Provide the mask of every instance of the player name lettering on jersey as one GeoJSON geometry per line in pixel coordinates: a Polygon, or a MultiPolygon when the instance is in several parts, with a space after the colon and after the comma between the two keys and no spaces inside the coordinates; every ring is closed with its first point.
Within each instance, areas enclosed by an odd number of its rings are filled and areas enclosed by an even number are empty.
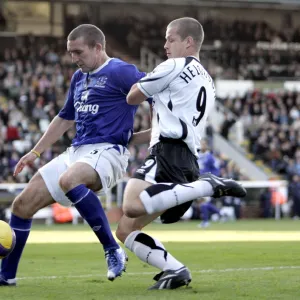
{"type": "Polygon", "coordinates": [[[191,66],[186,67],[186,71],[183,71],[181,75],[180,74],[180,78],[181,78],[187,83],[192,80],[192,79],[198,75],[200,75],[200,69],[198,65],[192,65],[194,66],[189,67],[191,66]],[[193,69],[190,68],[193,67],[193,69]]]}
{"type": "Polygon", "coordinates": [[[183,79],[187,84],[195,77],[198,75],[204,76],[205,77],[209,79],[208,75],[207,77],[207,72],[204,72],[203,69],[202,70],[198,64],[197,65],[187,66],[180,76],[179,77],[183,79]]]}

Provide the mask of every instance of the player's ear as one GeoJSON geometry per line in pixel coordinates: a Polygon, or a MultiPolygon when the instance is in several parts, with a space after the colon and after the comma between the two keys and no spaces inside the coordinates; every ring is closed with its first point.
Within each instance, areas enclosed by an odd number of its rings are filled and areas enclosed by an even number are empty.
{"type": "Polygon", "coordinates": [[[96,50],[100,52],[101,50],[102,52],[103,48],[102,44],[98,43],[96,43],[95,48],[96,46],[96,50]]]}
{"type": "Polygon", "coordinates": [[[190,36],[189,35],[186,39],[187,48],[188,48],[194,45],[194,39],[190,36]]]}

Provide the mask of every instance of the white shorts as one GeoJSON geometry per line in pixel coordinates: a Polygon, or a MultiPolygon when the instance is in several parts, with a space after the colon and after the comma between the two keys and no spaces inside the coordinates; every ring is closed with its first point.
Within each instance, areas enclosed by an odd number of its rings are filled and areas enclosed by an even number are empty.
{"type": "Polygon", "coordinates": [[[126,147],[107,143],[100,143],[98,144],[92,144],[69,148],[63,153],[39,169],[39,171],[51,195],[55,201],[65,206],[71,206],[72,204],[70,200],[66,197],[64,192],[59,185],[59,178],[70,166],[76,162],[82,162],[86,163],[96,170],[101,180],[102,186],[105,192],[115,184],[117,180],[123,177],[126,171],[130,154],[126,147]]]}

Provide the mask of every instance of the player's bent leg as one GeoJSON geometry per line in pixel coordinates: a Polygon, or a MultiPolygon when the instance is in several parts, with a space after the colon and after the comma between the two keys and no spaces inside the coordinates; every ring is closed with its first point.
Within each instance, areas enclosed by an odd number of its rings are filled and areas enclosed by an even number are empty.
{"type": "Polygon", "coordinates": [[[12,212],[14,215],[24,219],[31,219],[36,212],[45,207],[55,203],[42,177],[38,171],[29,182],[23,191],[17,196],[13,202],[12,207],[12,212]]]}
{"type": "Polygon", "coordinates": [[[99,175],[89,164],[82,162],[76,162],[66,171],[60,176],[59,183],[60,187],[65,191],[66,195],[89,225],[103,246],[108,267],[108,271],[107,276],[109,280],[113,281],[116,277],[121,276],[122,272],[125,271],[126,267],[127,256],[125,252],[118,244],[113,237],[107,217],[97,196],[88,186],[96,190],[101,190],[102,184],[99,175]]]}
{"type": "Polygon", "coordinates": [[[161,215],[161,213],[157,213],[153,215],[147,215],[137,218],[130,218],[125,215],[123,215],[119,221],[116,233],[117,238],[124,244],[126,239],[132,232],[141,230],[147,225],[157,218],[161,215]]]}
{"type": "Polygon", "coordinates": [[[128,181],[124,193],[123,207],[123,211],[126,216],[133,218],[139,217],[147,214],[147,212],[142,202],[141,203],[140,195],[143,191],[152,185],[151,183],[144,181],[140,179],[133,178],[128,181]]]}
{"type": "Polygon", "coordinates": [[[207,197],[211,197],[218,198],[223,196],[244,197],[246,196],[246,190],[237,182],[232,179],[226,179],[215,176],[209,173],[200,176],[198,180],[188,183],[181,184],[165,183],[161,183],[155,184],[147,188],[141,193],[139,197],[148,215],[151,214],[174,207],[198,198],[207,197]]]}
{"type": "Polygon", "coordinates": [[[189,271],[182,263],[177,260],[168,252],[160,241],[140,231],[145,226],[158,217],[162,213],[155,213],[157,214],[143,216],[138,218],[130,218],[125,215],[124,214],[119,222],[116,234],[119,240],[123,242],[127,248],[135,254],[142,261],[161,270],[162,271],[153,278],[157,281],[150,289],[173,289],[184,285],[188,285],[191,280],[191,275],[189,271]]]}
{"type": "Polygon", "coordinates": [[[49,192],[42,177],[39,173],[36,173],[23,191],[17,196],[12,205],[12,213],[10,221],[10,225],[14,230],[16,237],[16,243],[14,249],[9,256],[3,259],[1,264],[0,281],[0,286],[11,286],[16,285],[16,275],[19,262],[28,237],[30,232],[33,215],[39,210],[55,202],[54,201],[49,192]]]}
{"type": "Polygon", "coordinates": [[[77,186],[81,184],[92,187],[92,185],[95,190],[99,190],[102,188],[101,181],[98,174],[97,173],[94,168],[87,164],[82,162],[76,162],[70,167],[60,176],[59,180],[59,184],[62,189],[66,193],[71,190],[77,186]]]}

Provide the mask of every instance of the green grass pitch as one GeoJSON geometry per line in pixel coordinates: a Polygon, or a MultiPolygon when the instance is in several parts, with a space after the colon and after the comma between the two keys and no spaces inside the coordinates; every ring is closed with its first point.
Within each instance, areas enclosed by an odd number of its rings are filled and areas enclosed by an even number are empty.
{"type": "Polygon", "coordinates": [[[127,272],[121,277],[110,283],[106,278],[106,265],[102,248],[93,237],[93,233],[84,225],[71,226],[67,225],[43,226],[34,224],[29,243],[25,249],[18,273],[18,287],[0,287],[0,299],[18,300],[67,299],[77,300],[81,299],[96,300],[100,299],[125,300],[141,299],[146,300],[162,299],[175,300],[186,300],[190,299],[213,300],[253,299],[258,300],[268,299],[293,300],[300,299],[300,221],[285,220],[277,221],[272,220],[266,221],[240,221],[232,223],[216,224],[205,230],[197,228],[195,222],[183,222],[171,225],[152,224],[146,231],[159,235],[168,251],[189,267],[192,272],[193,279],[189,287],[168,291],[148,291],[147,289],[153,282],[152,278],[158,271],[140,261],[130,252],[127,272]],[[47,236],[50,241],[39,243],[42,236],[47,236]],[[212,238],[202,240],[203,235],[212,238]],[[179,241],[187,238],[188,231],[188,242],[179,241]],[[271,236],[271,240],[266,239],[271,236]]]}

